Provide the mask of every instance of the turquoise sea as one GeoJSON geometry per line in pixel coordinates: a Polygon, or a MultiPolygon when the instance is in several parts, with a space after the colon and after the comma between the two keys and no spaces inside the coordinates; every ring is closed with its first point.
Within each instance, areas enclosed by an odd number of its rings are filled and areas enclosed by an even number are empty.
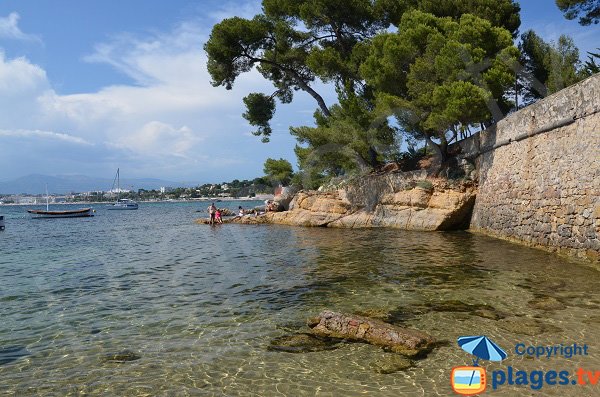
{"type": "MultiPolygon", "coordinates": [[[[488,384],[494,370],[567,370],[574,374],[579,367],[600,372],[600,268],[541,251],[466,232],[424,233],[385,229],[361,230],[313,229],[279,226],[224,225],[213,227],[193,223],[209,203],[141,203],[139,211],[107,211],[105,205],[97,204],[95,218],[32,220],[21,206],[0,206],[0,215],[6,215],[7,230],[0,232],[0,396],[451,396],[450,374],[453,367],[472,364],[472,357],[457,346],[456,338],[465,335],[486,335],[509,353],[502,363],[479,362],[488,372],[488,384]],[[443,343],[408,369],[386,374],[395,356],[374,346],[357,343],[339,343],[336,349],[295,354],[271,349],[272,340],[306,330],[306,319],[326,309],[351,313],[366,312],[394,323],[428,332],[443,343]],[[517,343],[534,346],[588,344],[588,356],[529,358],[515,354],[517,343]]],[[[600,382],[597,386],[547,385],[536,391],[529,385],[503,385],[494,391],[490,384],[486,393],[499,396],[600,396],[600,382]]],[[[237,209],[238,202],[220,203],[237,209]]]]}

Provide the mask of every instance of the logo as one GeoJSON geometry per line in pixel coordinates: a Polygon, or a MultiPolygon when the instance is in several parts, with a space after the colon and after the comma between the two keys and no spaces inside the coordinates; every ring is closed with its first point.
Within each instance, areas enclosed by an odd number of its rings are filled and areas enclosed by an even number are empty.
{"type": "Polygon", "coordinates": [[[461,366],[453,368],[451,376],[451,384],[454,391],[459,394],[464,395],[470,395],[479,394],[485,391],[486,387],[486,372],[484,368],[472,366],[461,366]]]}
{"type": "Polygon", "coordinates": [[[473,361],[473,366],[460,366],[452,369],[451,378],[451,385],[454,392],[463,395],[472,395],[479,394],[485,391],[487,384],[486,370],[478,365],[480,359],[495,361],[502,361],[507,357],[507,353],[501,348],[485,336],[466,336],[458,338],[458,345],[466,352],[476,357],[473,361]]]}

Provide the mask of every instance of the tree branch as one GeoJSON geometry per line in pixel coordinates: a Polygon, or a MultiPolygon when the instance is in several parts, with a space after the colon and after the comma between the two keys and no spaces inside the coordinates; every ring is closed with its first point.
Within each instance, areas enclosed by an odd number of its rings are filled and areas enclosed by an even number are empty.
{"type": "Polygon", "coordinates": [[[292,75],[295,79],[296,84],[303,90],[313,97],[317,102],[320,108],[326,116],[331,116],[331,113],[328,108],[322,96],[318,93],[311,87],[307,83],[298,72],[288,67],[286,67],[276,62],[266,59],[253,57],[246,53],[244,55],[248,57],[251,62],[258,63],[265,63],[276,67],[283,71],[288,73],[292,75]]]}

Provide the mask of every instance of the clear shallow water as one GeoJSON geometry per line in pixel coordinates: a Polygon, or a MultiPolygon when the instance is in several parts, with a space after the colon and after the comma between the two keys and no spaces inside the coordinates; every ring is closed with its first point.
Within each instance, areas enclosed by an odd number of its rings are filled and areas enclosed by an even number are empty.
{"type": "MultiPolygon", "coordinates": [[[[509,358],[501,364],[482,362],[489,372],[509,365],[523,370],[600,370],[600,272],[594,267],[571,262],[553,255],[469,233],[423,233],[392,230],[337,230],[266,226],[225,225],[213,228],[192,223],[207,204],[141,204],[138,211],[107,212],[102,205],[96,205],[97,217],[86,219],[31,220],[23,207],[0,207],[0,214],[7,216],[7,230],[0,233],[0,394],[19,396],[62,396],[66,395],[117,396],[343,396],[450,396],[449,375],[452,367],[469,364],[472,358],[457,347],[456,338],[462,335],[485,334],[509,352],[509,358]],[[349,312],[368,311],[391,314],[390,321],[425,331],[447,342],[408,370],[391,374],[378,374],[371,365],[389,355],[373,345],[346,344],[335,350],[295,354],[267,350],[272,339],[301,330],[307,318],[325,309],[349,312]],[[512,353],[516,342],[549,345],[587,342],[590,356],[567,359],[524,359],[512,353]],[[107,355],[126,350],[137,354],[140,359],[121,363],[106,360],[107,355]]],[[[536,393],[526,386],[504,386],[490,393],[501,396],[591,396],[600,394],[600,386],[545,387],[536,393]]]]}

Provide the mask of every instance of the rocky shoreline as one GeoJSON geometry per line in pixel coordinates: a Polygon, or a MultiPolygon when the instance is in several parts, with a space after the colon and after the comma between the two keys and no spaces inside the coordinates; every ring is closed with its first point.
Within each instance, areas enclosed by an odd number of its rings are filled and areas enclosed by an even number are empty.
{"type": "MultiPolygon", "coordinates": [[[[313,227],[361,228],[386,227],[424,231],[449,230],[468,228],[471,213],[475,200],[477,189],[472,181],[451,182],[447,180],[426,178],[426,173],[416,173],[393,173],[381,175],[371,175],[355,179],[342,186],[331,188],[326,191],[299,191],[282,204],[288,210],[277,212],[268,212],[257,216],[251,215],[233,218],[225,221],[243,224],[277,224],[313,227]]],[[[205,219],[199,219],[197,223],[206,223],[205,219]]]]}

